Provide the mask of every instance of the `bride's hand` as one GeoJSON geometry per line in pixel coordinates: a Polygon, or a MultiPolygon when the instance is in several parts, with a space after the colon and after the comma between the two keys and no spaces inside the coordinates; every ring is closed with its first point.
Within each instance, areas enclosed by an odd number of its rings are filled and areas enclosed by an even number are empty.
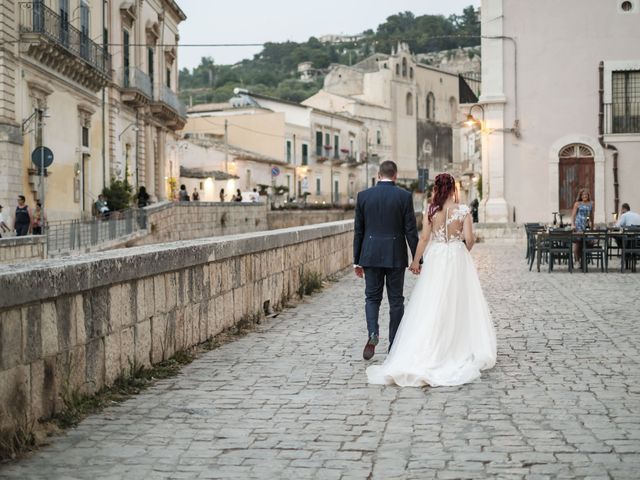
{"type": "Polygon", "coordinates": [[[409,270],[416,275],[420,273],[420,267],[419,263],[414,261],[414,263],[413,261],[409,267],[409,270]]]}

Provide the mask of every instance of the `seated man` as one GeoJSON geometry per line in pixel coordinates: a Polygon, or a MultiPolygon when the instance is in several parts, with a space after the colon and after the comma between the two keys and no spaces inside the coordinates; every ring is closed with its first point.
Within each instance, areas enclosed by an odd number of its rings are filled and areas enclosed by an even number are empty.
{"type": "Polygon", "coordinates": [[[621,207],[621,212],[618,220],[615,225],[617,228],[621,228],[632,227],[640,226],[640,214],[637,213],[630,210],[630,207],[628,203],[623,203],[621,207]]]}
{"type": "Polygon", "coordinates": [[[109,215],[109,209],[103,195],[101,194],[100,194],[94,205],[97,217],[98,216],[102,216],[100,217],[107,218],[109,215]]]}
{"type": "MultiPolygon", "coordinates": [[[[623,203],[621,207],[621,212],[615,226],[617,228],[640,227],[640,214],[631,211],[628,203],[623,203]]],[[[621,239],[616,236],[615,239],[618,248],[622,248],[621,239]]]]}

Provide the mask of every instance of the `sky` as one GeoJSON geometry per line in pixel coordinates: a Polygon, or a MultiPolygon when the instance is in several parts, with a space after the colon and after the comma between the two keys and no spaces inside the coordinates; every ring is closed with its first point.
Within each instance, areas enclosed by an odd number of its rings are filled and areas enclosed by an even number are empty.
{"type": "MultiPolygon", "coordinates": [[[[442,14],[447,16],[453,13],[460,14],[465,6],[472,5],[479,7],[481,0],[324,0],[320,2],[311,2],[296,0],[179,0],[178,3],[187,16],[187,20],[181,23],[179,27],[181,44],[257,43],[293,41],[302,42],[313,36],[318,37],[325,34],[356,34],[370,28],[374,30],[389,16],[402,11],[411,11],[417,16],[425,14],[442,14]]],[[[216,64],[231,64],[254,56],[262,47],[192,47],[184,46],[179,49],[178,59],[180,68],[192,68],[198,65],[202,56],[211,56],[216,64]]]]}

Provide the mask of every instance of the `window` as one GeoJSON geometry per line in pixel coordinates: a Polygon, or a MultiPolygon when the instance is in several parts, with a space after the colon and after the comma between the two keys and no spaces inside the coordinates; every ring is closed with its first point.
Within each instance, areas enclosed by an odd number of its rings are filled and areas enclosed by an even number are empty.
{"type": "Polygon", "coordinates": [[[377,130],[376,135],[376,143],[377,145],[381,145],[382,141],[382,135],[381,130],[377,130]]]}
{"type": "Polygon", "coordinates": [[[89,43],[90,39],[89,28],[89,7],[85,1],[81,1],[80,4],[80,52],[82,57],[88,59],[90,54],[89,43]]]}
{"type": "Polygon", "coordinates": [[[292,157],[292,142],[289,140],[287,140],[286,143],[286,159],[287,163],[291,163],[292,157]]]}
{"type": "Polygon", "coordinates": [[[150,47],[149,46],[147,54],[148,58],[147,57],[148,63],[148,75],[150,79],[152,96],[153,95],[154,85],[154,49],[150,47]]]}
{"type": "Polygon", "coordinates": [[[413,79],[414,77],[414,71],[413,67],[410,67],[409,71],[410,73],[410,79],[413,79]]]}
{"type": "Polygon", "coordinates": [[[69,42],[69,0],[59,0],[59,13],[60,17],[59,21],[60,37],[61,43],[68,47],[69,42]]]}
{"type": "Polygon", "coordinates": [[[320,177],[316,177],[316,195],[321,195],[321,179],[320,177]]]}
{"type": "Polygon", "coordinates": [[[405,77],[407,76],[407,62],[406,58],[403,58],[402,61],[402,76],[405,77]]]}
{"type": "Polygon", "coordinates": [[[81,143],[82,147],[89,147],[89,128],[86,126],[82,126],[81,129],[81,143]]]}
{"type": "Polygon", "coordinates": [[[456,98],[452,96],[449,100],[449,104],[450,112],[451,123],[456,123],[457,121],[457,103],[456,98]]]}
{"type": "Polygon", "coordinates": [[[130,35],[127,30],[123,30],[123,83],[124,87],[130,87],[130,35]]]}
{"type": "Polygon", "coordinates": [[[204,182],[199,182],[199,188],[202,192],[204,189],[204,182]]]}
{"type": "Polygon", "coordinates": [[[340,153],[339,148],[339,137],[338,135],[334,135],[334,158],[338,158],[340,153]]]}
{"type": "Polygon", "coordinates": [[[354,139],[352,138],[350,138],[349,143],[349,155],[353,157],[354,153],[354,139]]]}
{"type": "Polygon", "coordinates": [[[166,86],[169,88],[171,88],[171,68],[167,68],[166,71],[166,86]]]}
{"type": "Polygon", "coordinates": [[[611,114],[612,118],[611,133],[640,133],[640,71],[614,71],[612,74],[612,97],[611,114]]]}
{"type": "Polygon", "coordinates": [[[434,120],[435,118],[435,98],[433,93],[429,92],[426,99],[426,118],[429,120],[434,120]]]}
{"type": "Polygon", "coordinates": [[[323,153],[322,148],[323,147],[322,136],[323,136],[321,131],[316,131],[316,155],[321,157],[323,153]]]}
{"type": "Polygon", "coordinates": [[[398,64],[396,64],[396,75],[399,76],[400,74],[400,65],[398,64]]]}
{"type": "Polygon", "coordinates": [[[301,164],[304,165],[308,165],[308,144],[304,143],[302,145],[302,155],[301,164]]]}
{"type": "Polygon", "coordinates": [[[413,97],[412,93],[408,92],[406,96],[406,113],[409,117],[413,115],[413,97]]]}

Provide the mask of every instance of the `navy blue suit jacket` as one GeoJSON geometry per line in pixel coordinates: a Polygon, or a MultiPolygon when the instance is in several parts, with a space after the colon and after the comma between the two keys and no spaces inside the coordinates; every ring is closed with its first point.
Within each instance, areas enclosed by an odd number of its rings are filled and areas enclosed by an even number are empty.
{"type": "Polygon", "coordinates": [[[380,181],[376,186],[358,193],[355,214],[354,251],[354,264],[364,267],[397,268],[404,268],[408,267],[407,244],[415,256],[418,239],[414,209],[411,193],[396,186],[391,182],[380,181]]]}

